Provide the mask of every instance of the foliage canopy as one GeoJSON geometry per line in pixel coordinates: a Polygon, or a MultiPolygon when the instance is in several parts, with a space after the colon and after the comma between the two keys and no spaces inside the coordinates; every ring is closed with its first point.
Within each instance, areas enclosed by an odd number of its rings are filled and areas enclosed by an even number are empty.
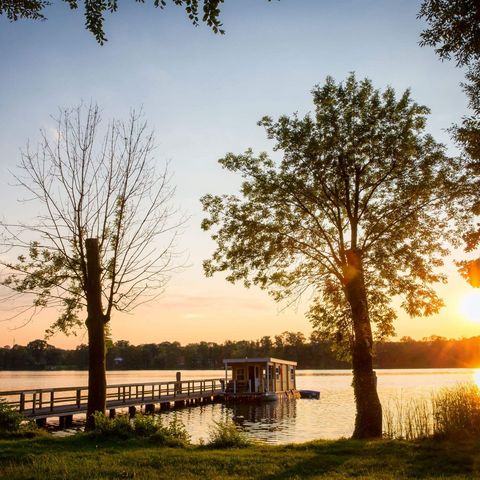
{"type": "MultiPolygon", "coordinates": [[[[225,0],[169,0],[173,4],[184,8],[188,18],[194,26],[198,26],[200,22],[204,22],[211,28],[214,33],[224,33],[220,19],[220,6],[225,0]]],[[[99,44],[103,44],[107,39],[104,29],[105,13],[113,13],[117,11],[119,2],[116,0],[83,0],[83,6],[85,21],[85,28],[94,35],[99,44]]],[[[53,3],[49,0],[0,0],[0,15],[5,14],[10,21],[17,21],[18,19],[27,18],[37,20],[46,20],[44,9],[53,3]]],[[[78,0],[63,0],[72,10],[76,10],[82,2],[78,0]]],[[[163,9],[167,6],[167,0],[152,0],[153,5],[158,8],[163,9]]],[[[134,0],[138,3],[145,3],[145,0],[134,0]]]]}
{"type": "Polygon", "coordinates": [[[315,111],[310,115],[281,116],[277,122],[266,116],[260,122],[281,158],[275,161],[266,152],[255,155],[251,149],[240,155],[229,153],[219,161],[223,167],[243,176],[241,195],[205,195],[202,200],[207,215],[202,224],[204,230],[214,230],[212,237],[217,245],[216,252],[204,264],[206,275],[228,271],[227,279],[232,282],[243,281],[247,287],[254,284],[269,291],[275,299],[296,298],[306,290],[314,293],[308,315],[315,325],[337,342],[350,344],[353,335],[351,313],[345,294],[345,287],[352,273],[347,257],[352,250],[360,252],[363,264],[370,319],[377,325],[377,336],[391,335],[396,314],[391,306],[392,298],[401,297],[401,305],[411,316],[430,315],[437,312],[443,304],[432,288],[432,283],[444,281],[446,277],[437,271],[447,250],[446,242],[458,239],[451,220],[458,205],[450,200],[451,188],[461,177],[460,162],[446,156],[443,147],[424,131],[428,108],[413,102],[407,89],[398,99],[393,89],[376,90],[369,79],[358,81],[353,74],[339,85],[329,76],[324,85],[315,87],[312,92],[315,111]]]}
{"type": "MultiPolygon", "coordinates": [[[[471,214],[479,216],[480,212],[480,64],[480,3],[475,0],[425,0],[422,5],[419,16],[428,22],[428,28],[421,33],[421,45],[433,46],[442,60],[455,60],[457,66],[466,68],[466,82],[462,85],[467,96],[473,114],[464,118],[461,125],[455,126],[451,129],[455,139],[462,148],[469,161],[467,166],[470,177],[471,214]]],[[[459,262],[460,272],[474,287],[480,287],[480,257],[475,260],[467,260],[459,262]]],[[[476,224],[465,236],[466,252],[474,252],[480,244],[480,225],[476,224]]]]}

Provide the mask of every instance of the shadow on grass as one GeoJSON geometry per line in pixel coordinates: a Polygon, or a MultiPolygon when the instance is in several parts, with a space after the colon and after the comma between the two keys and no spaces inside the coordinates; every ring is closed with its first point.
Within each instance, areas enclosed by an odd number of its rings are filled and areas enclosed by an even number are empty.
{"type": "Polygon", "coordinates": [[[58,454],[65,453],[84,453],[95,452],[101,449],[117,449],[122,451],[139,449],[148,444],[147,440],[141,439],[126,439],[104,438],[90,434],[82,434],[84,433],[67,437],[60,437],[56,438],[49,435],[42,435],[31,438],[0,437],[0,460],[19,461],[24,457],[31,454],[37,454],[54,453],[58,454]]]}
{"type": "Polygon", "coordinates": [[[480,441],[468,442],[459,446],[457,443],[444,441],[426,440],[414,442],[390,441],[384,440],[368,442],[364,441],[341,440],[332,442],[318,443],[297,447],[291,446],[290,455],[286,455],[277,473],[256,477],[262,480],[290,480],[294,478],[305,479],[321,476],[361,477],[374,478],[423,478],[459,476],[466,478],[478,478],[479,471],[474,469],[480,464],[480,441]],[[293,455],[295,451],[303,450],[303,455],[293,455]]]}
{"type": "MultiPolygon", "coordinates": [[[[453,476],[468,478],[480,478],[480,440],[439,441],[427,440],[414,442],[386,440],[369,442],[346,440],[313,442],[299,445],[269,446],[256,446],[239,449],[214,449],[196,446],[185,448],[168,449],[155,445],[148,439],[114,439],[82,434],[66,438],[41,437],[32,439],[0,440],[0,464],[12,464],[11,472],[16,472],[14,465],[25,469],[28,474],[31,463],[41,474],[44,461],[52,461],[52,455],[66,464],[66,472],[78,478],[103,459],[102,472],[96,472],[95,478],[114,478],[126,472],[137,472],[138,478],[253,478],[263,480],[311,479],[319,476],[346,478],[354,477],[379,478],[447,478],[453,476]]],[[[59,474],[62,465],[54,473],[59,474]]]]}

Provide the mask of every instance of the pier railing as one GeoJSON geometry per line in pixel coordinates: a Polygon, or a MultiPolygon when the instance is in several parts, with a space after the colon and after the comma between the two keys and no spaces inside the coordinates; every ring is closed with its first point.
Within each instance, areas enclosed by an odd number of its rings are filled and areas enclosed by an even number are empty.
{"type": "MultiPolygon", "coordinates": [[[[106,393],[107,407],[117,407],[147,403],[159,403],[171,401],[192,399],[204,396],[220,394],[224,389],[224,379],[201,379],[195,380],[118,384],[108,385],[106,393]]],[[[88,396],[88,386],[77,387],[66,387],[4,391],[0,392],[0,398],[4,399],[9,406],[28,416],[34,417],[41,414],[54,413],[60,411],[86,411],[88,396]]]]}

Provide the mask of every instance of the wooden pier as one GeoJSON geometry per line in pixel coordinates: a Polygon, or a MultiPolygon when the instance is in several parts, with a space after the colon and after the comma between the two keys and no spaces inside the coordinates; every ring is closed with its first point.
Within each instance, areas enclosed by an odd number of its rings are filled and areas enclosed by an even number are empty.
{"type": "MultiPolygon", "coordinates": [[[[224,379],[219,379],[193,380],[121,384],[108,385],[106,394],[107,402],[107,410],[111,417],[115,416],[117,409],[127,408],[132,417],[135,413],[138,406],[141,410],[144,405],[145,413],[153,413],[157,408],[161,410],[170,408],[172,404],[176,407],[203,402],[209,402],[219,399],[224,391],[224,379]]],[[[72,422],[74,415],[87,413],[88,386],[82,387],[63,387],[28,390],[6,391],[0,392],[0,398],[6,399],[6,403],[30,419],[35,419],[39,425],[45,424],[47,418],[58,417],[60,426],[69,426],[72,422]]]]}

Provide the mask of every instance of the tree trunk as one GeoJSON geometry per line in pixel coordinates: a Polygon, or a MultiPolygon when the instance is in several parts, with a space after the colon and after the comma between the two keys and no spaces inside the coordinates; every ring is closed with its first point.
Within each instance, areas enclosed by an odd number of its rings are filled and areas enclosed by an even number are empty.
{"type": "Polygon", "coordinates": [[[373,341],[368,309],[362,262],[360,250],[352,250],[347,251],[346,287],[347,299],[351,307],[354,335],[352,355],[353,379],[353,385],[356,404],[356,417],[353,438],[374,438],[382,436],[382,410],[376,387],[376,376],[373,370],[373,360],[372,353],[373,341]]]}
{"type": "Polygon", "coordinates": [[[86,322],[88,333],[89,361],[88,396],[87,418],[86,429],[92,429],[94,426],[94,419],[93,414],[96,412],[101,412],[105,414],[106,408],[106,370],[105,347],[105,318],[103,313],[101,295],[100,265],[98,239],[92,238],[85,241],[87,264],[87,286],[86,290],[88,316],[86,322]]]}

